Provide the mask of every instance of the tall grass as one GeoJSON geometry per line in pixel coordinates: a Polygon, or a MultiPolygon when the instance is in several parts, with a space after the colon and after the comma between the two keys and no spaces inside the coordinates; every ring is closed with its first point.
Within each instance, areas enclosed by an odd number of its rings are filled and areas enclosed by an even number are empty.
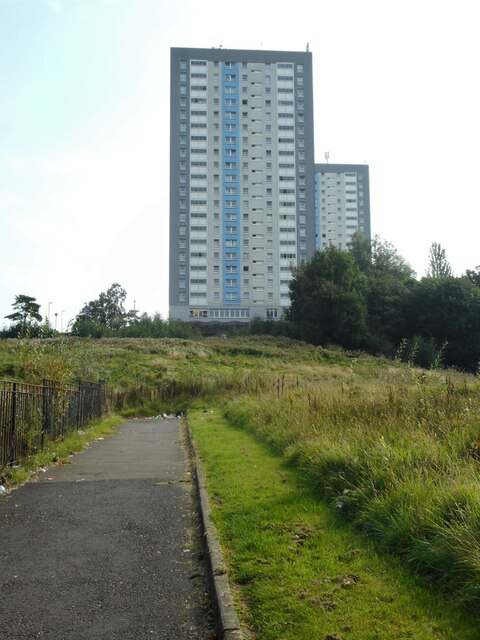
{"type": "Polygon", "coordinates": [[[414,374],[407,368],[396,368],[383,382],[317,387],[306,385],[275,397],[271,392],[232,400],[225,412],[230,421],[253,430],[298,464],[324,497],[335,504],[339,511],[385,548],[401,556],[416,570],[421,571],[455,592],[462,601],[479,604],[480,598],[480,386],[474,378],[448,378],[436,373],[414,374]]]}
{"type": "Polygon", "coordinates": [[[285,338],[275,339],[270,337],[227,340],[215,338],[199,340],[171,339],[112,339],[19,344],[15,341],[0,341],[0,371],[32,381],[41,377],[60,377],[66,380],[90,373],[106,378],[113,393],[126,394],[124,406],[140,415],[165,410],[186,410],[194,400],[226,404],[229,421],[253,430],[297,464],[322,496],[381,545],[399,555],[413,566],[458,594],[459,599],[479,604],[480,588],[480,386],[478,378],[439,371],[415,371],[408,365],[302,344],[285,338]]]}

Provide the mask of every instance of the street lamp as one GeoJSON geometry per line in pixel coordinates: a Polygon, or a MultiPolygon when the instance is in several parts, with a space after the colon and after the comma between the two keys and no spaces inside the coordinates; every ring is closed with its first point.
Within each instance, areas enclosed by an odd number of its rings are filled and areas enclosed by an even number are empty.
{"type": "Polygon", "coordinates": [[[53,303],[54,302],[48,302],[48,320],[50,323],[50,308],[53,303]]]}
{"type": "Polygon", "coordinates": [[[55,331],[57,331],[57,322],[58,312],[55,312],[55,331]]]}
{"type": "Polygon", "coordinates": [[[66,310],[61,310],[61,333],[63,333],[63,315],[65,311],[66,310]]]}

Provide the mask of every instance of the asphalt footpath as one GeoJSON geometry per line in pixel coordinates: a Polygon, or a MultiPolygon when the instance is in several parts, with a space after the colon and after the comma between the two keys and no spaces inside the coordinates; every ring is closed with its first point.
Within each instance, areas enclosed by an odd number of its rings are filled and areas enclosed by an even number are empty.
{"type": "Polygon", "coordinates": [[[133,420],[120,425],[115,436],[95,441],[84,452],[71,458],[71,464],[53,467],[39,473],[37,479],[0,498],[0,639],[17,640],[48,638],[75,640],[121,640],[125,639],[213,640],[215,636],[200,535],[200,521],[188,455],[179,420],[133,420]]]}

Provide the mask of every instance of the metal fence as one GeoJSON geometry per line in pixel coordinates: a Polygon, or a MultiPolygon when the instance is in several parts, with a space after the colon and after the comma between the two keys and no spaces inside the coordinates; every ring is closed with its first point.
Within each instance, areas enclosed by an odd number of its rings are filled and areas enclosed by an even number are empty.
{"type": "Polygon", "coordinates": [[[107,411],[107,395],[105,382],[82,382],[77,385],[62,386],[51,380],[44,380],[43,385],[34,385],[17,382],[4,381],[0,391],[0,468],[42,448],[46,441],[52,440],[84,426],[96,418],[100,418],[107,411]]]}

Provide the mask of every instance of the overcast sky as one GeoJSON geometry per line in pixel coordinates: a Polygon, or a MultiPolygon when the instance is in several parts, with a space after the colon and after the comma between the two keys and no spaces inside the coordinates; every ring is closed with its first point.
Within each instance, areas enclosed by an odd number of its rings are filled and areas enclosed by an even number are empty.
{"type": "Polygon", "coordinates": [[[425,273],[430,243],[440,241],[457,276],[480,263],[479,238],[480,114],[478,21],[475,1],[409,0],[325,0],[288,2],[284,0],[242,0],[241,7],[213,0],[0,0],[0,326],[17,293],[35,296],[46,315],[49,305],[52,324],[56,312],[64,327],[83,305],[117,281],[127,290],[127,307],[168,315],[169,86],[170,47],[222,47],[234,49],[304,50],[308,41],[313,57],[316,161],[321,163],[327,150],[332,163],[367,163],[370,167],[372,232],[393,243],[421,277],[425,273]]]}

